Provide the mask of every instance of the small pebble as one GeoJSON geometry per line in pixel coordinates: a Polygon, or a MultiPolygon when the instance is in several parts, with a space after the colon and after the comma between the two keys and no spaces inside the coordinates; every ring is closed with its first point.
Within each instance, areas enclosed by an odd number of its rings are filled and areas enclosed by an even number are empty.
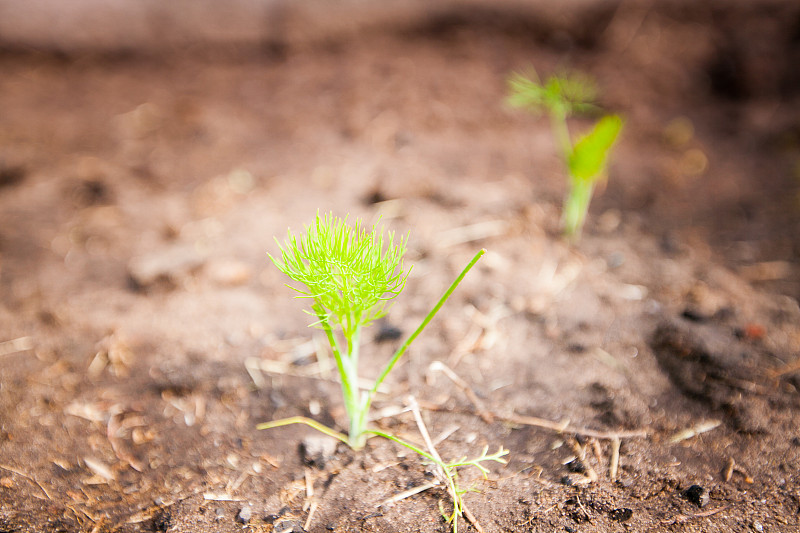
{"type": "Polygon", "coordinates": [[[402,330],[396,327],[389,324],[380,324],[380,328],[378,332],[375,337],[375,342],[380,343],[382,342],[398,340],[402,335],[402,330]]]}
{"type": "Polygon", "coordinates": [[[298,521],[292,520],[287,520],[276,523],[273,529],[273,533],[300,533],[304,532],[302,525],[298,521]]]}
{"type": "Polygon", "coordinates": [[[633,511],[628,508],[618,508],[614,509],[609,513],[611,520],[619,522],[624,522],[628,520],[632,517],[633,511]]]}
{"type": "Polygon", "coordinates": [[[701,508],[708,504],[709,500],[709,496],[707,491],[702,487],[698,485],[692,485],[687,489],[683,493],[684,497],[690,502],[701,508]]]}
{"type": "Polygon", "coordinates": [[[622,477],[616,481],[617,485],[623,488],[629,488],[633,486],[634,485],[634,481],[632,478],[628,477],[622,477]]]}
{"type": "Polygon", "coordinates": [[[612,252],[608,257],[606,261],[609,269],[615,269],[621,267],[625,262],[625,255],[620,252],[612,252]]]}
{"type": "Polygon", "coordinates": [[[571,472],[576,473],[586,473],[587,470],[585,465],[580,459],[576,458],[565,464],[566,468],[571,472]]]}
{"type": "Polygon", "coordinates": [[[217,507],[215,510],[215,515],[217,520],[221,520],[224,516],[225,512],[225,509],[221,507],[217,507]]]}
{"type": "Polygon", "coordinates": [[[763,531],[763,526],[758,521],[754,521],[752,524],[752,528],[759,533],[763,531]]]}
{"type": "Polygon", "coordinates": [[[237,516],[237,520],[243,524],[247,524],[251,520],[252,516],[252,508],[248,505],[244,505],[237,516]]]}

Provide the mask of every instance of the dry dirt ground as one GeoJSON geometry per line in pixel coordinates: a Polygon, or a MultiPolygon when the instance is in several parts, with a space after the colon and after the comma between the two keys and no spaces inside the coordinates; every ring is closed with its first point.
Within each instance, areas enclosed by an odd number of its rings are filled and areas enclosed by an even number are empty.
{"type": "MultiPolygon", "coordinates": [[[[363,375],[374,376],[399,341],[392,332],[408,335],[476,249],[488,252],[391,376],[376,403],[376,425],[413,441],[421,440],[411,413],[401,411],[409,395],[416,397],[441,455],[452,459],[503,446],[510,451],[508,465],[491,465],[488,480],[467,469],[462,472],[465,501],[484,531],[797,531],[800,523],[800,266],[800,180],[800,9],[795,2],[677,2],[583,2],[565,18],[537,16],[535,11],[463,9],[314,40],[271,39],[260,46],[193,47],[164,54],[126,52],[74,53],[5,47],[0,64],[0,531],[330,531],[447,532],[440,510],[450,505],[440,486],[383,506],[390,497],[430,481],[430,470],[415,454],[376,438],[360,453],[341,446],[310,463],[297,447],[315,432],[301,425],[257,432],[256,423],[302,414],[339,428],[344,424],[339,388],[301,306],[265,255],[288,228],[301,229],[319,210],[383,221],[389,229],[410,233],[411,279],[384,323],[374,328],[363,351],[363,375]],[[604,107],[623,113],[628,121],[605,187],[594,200],[583,239],[571,245],[558,236],[564,179],[546,121],[504,105],[508,73],[532,67],[543,74],[574,67],[597,77],[604,107]],[[441,360],[468,384],[469,393],[431,364],[441,360]]],[[[479,528],[461,520],[461,532],[479,528]]]]}

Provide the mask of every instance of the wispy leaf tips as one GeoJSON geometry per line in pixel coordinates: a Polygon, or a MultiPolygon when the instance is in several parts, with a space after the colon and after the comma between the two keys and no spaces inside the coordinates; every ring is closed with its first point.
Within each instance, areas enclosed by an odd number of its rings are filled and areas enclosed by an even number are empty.
{"type": "Polygon", "coordinates": [[[368,228],[358,219],[352,227],[347,222],[347,216],[343,220],[330,213],[324,215],[318,214],[313,224],[305,227],[305,233],[298,238],[290,230],[283,245],[279,245],[281,252],[281,260],[269,256],[278,269],[305,288],[292,287],[302,295],[313,299],[317,305],[326,310],[327,320],[335,320],[348,338],[356,327],[365,326],[385,314],[385,304],[401,292],[409,273],[404,270],[403,259],[406,249],[406,239],[401,238],[400,243],[395,245],[394,234],[390,232],[387,246],[382,231],[375,226],[368,228]]]}

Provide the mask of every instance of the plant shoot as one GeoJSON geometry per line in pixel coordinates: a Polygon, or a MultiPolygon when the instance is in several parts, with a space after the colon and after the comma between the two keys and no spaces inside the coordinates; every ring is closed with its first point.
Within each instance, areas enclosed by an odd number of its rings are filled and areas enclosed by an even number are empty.
{"type": "Polygon", "coordinates": [[[576,139],[574,143],[568,129],[567,119],[576,114],[586,114],[596,109],[593,103],[596,97],[595,86],[589,78],[576,74],[568,76],[552,76],[542,84],[534,74],[530,77],[514,73],[509,80],[509,105],[523,108],[538,114],[546,113],[550,119],[553,134],[566,166],[569,178],[569,190],[563,205],[562,225],[565,236],[576,239],[581,233],[595,186],[606,179],[608,158],[623,125],[622,119],[616,115],[604,115],[588,133],[576,139]]]}
{"type": "Polygon", "coordinates": [[[310,419],[298,417],[259,424],[259,430],[295,423],[304,423],[342,440],[355,449],[361,449],[366,443],[368,414],[376,391],[411,343],[423,330],[485,251],[481,250],[473,258],[424,319],[420,325],[393,355],[369,390],[360,390],[358,368],[362,331],[376,319],[385,315],[387,304],[402,292],[410,270],[406,270],[403,259],[406,249],[407,236],[397,240],[391,231],[385,237],[382,228],[367,227],[358,219],[352,227],[347,220],[330,215],[318,216],[300,237],[289,231],[284,245],[279,244],[280,258],[269,256],[277,268],[300,285],[291,287],[310,303],[309,313],[315,317],[314,324],[324,331],[334,357],[340,377],[349,430],[347,437],[310,419]]]}

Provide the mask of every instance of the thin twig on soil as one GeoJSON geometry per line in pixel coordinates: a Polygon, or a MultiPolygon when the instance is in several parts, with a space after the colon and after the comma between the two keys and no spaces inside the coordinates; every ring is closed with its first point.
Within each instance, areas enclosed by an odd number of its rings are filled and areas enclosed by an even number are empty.
{"type": "Polygon", "coordinates": [[[189,492],[175,498],[169,498],[164,500],[159,503],[140,510],[128,516],[124,522],[118,522],[115,526],[110,528],[111,531],[116,531],[123,523],[128,524],[137,524],[153,518],[158,511],[171,506],[178,502],[181,502],[202,492],[203,486],[197,487],[189,492]]]}
{"type": "MultiPolygon", "coordinates": [[[[426,426],[423,421],[419,407],[414,396],[409,396],[409,405],[424,441],[431,455],[441,464],[443,461],[434,446],[426,426]]],[[[459,496],[455,490],[455,486],[451,483],[447,483],[447,476],[442,467],[437,464],[437,473],[440,478],[440,481],[448,487],[448,492],[453,500],[454,507],[459,500],[459,496]]],[[[462,500],[460,504],[461,511],[467,519],[479,533],[485,532],[475,516],[471,513],[462,500]]],[[[453,516],[453,520],[457,520],[457,516],[453,516]]]]}
{"type": "MultiPolygon", "coordinates": [[[[565,420],[558,422],[537,417],[512,414],[513,415],[503,415],[493,412],[488,412],[493,418],[507,423],[539,427],[552,430],[558,433],[572,434],[577,435],[604,440],[608,440],[630,438],[647,438],[649,435],[649,431],[645,429],[614,431],[601,431],[583,427],[573,426],[569,425],[569,420],[565,420]]],[[[418,404],[423,408],[430,411],[441,411],[445,410],[452,412],[454,410],[435,403],[419,400],[418,404]]]]}
{"type": "Polygon", "coordinates": [[[36,484],[39,488],[44,494],[47,499],[53,500],[53,498],[44,486],[37,480],[33,476],[29,475],[22,471],[13,467],[7,466],[9,465],[0,464],[0,469],[8,471],[21,476],[36,484]]]}
{"type": "Polygon", "coordinates": [[[230,502],[246,501],[241,498],[236,498],[229,494],[221,493],[213,493],[209,492],[203,494],[204,500],[211,501],[232,501],[230,502]]]}
{"type": "Polygon", "coordinates": [[[8,341],[0,342],[0,356],[10,355],[16,353],[32,350],[33,348],[33,342],[32,338],[28,336],[25,336],[14,339],[8,341]]]}
{"type": "Polygon", "coordinates": [[[306,499],[303,505],[303,511],[308,511],[309,507],[314,496],[314,480],[309,470],[307,468],[304,473],[305,486],[306,492],[306,499]]]}
{"type": "Polygon", "coordinates": [[[730,506],[724,504],[723,506],[696,513],[689,515],[685,515],[681,514],[674,518],[661,520],[661,525],[668,525],[679,524],[684,523],[690,520],[695,518],[699,518],[711,516],[725,510],[730,506]]]}
{"type": "Polygon", "coordinates": [[[611,456],[609,470],[609,476],[612,481],[615,481],[617,477],[619,464],[619,458],[620,446],[621,442],[619,438],[613,438],[611,441],[611,456]]]}
{"type": "Polygon", "coordinates": [[[790,373],[800,370],[800,357],[794,361],[788,363],[778,368],[769,371],[769,376],[773,379],[777,378],[790,373]]]}
{"type": "Polygon", "coordinates": [[[701,434],[712,430],[721,425],[721,420],[707,420],[698,423],[691,427],[680,431],[674,434],[669,440],[670,443],[674,444],[694,437],[701,434]]]}
{"type": "Polygon", "coordinates": [[[570,426],[568,420],[560,422],[556,422],[549,420],[530,416],[514,415],[505,416],[495,415],[501,420],[515,424],[535,426],[553,430],[559,433],[567,433],[605,440],[609,440],[627,438],[646,438],[648,435],[648,431],[644,429],[637,430],[617,431],[600,431],[582,427],[570,426]]]}
{"type": "Polygon", "coordinates": [[[599,468],[602,468],[604,461],[604,456],[598,440],[593,438],[591,441],[593,453],[597,462],[599,468]]]}
{"type": "Polygon", "coordinates": [[[384,500],[376,506],[380,507],[393,504],[402,500],[440,485],[440,481],[435,480],[404,491],[384,500]]]}
{"type": "Polygon", "coordinates": [[[575,497],[578,504],[581,509],[589,522],[592,523],[592,519],[587,510],[581,501],[579,496],[577,494],[575,497]]]}
{"type": "Polygon", "coordinates": [[[305,522],[303,527],[303,531],[309,531],[310,526],[314,516],[318,507],[318,503],[316,499],[313,499],[309,505],[308,514],[305,522]]]}
{"type": "Polygon", "coordinates": [[[463,391],[469,400],[474,406],[479,417],[488,424],[494,423],[494,415],[486,409],[485,405],[465,380],[461,378],[452,370],[446,365],[440,361],[433,361],[429,367],[429,371],[439,371],[444,374],[463,391]]]}

